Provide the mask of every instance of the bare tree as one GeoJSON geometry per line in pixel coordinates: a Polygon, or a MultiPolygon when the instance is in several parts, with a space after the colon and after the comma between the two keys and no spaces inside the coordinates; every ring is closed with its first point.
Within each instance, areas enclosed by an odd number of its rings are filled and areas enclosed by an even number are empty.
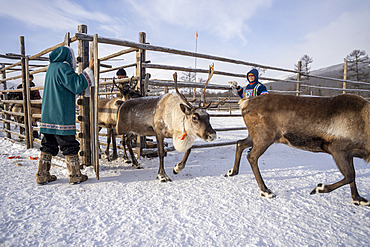
{"type": "MultiPolygon", "coordinates": [[[[303,55],[300,59],[300,60],[302,64],[301,63],[301,68],[302,72],[308,75],[309,74],[311,69],[310,65],[313,61],[313,58],[308,56],[306,53],[305,55],[303,55]]],[[[295,64],[295,69],[298,70],[298,64],[295,64]]]]}
{"type": "MultiPolygon", "coordinates": [[[[193,72],[187,71],[189,72],[182,72],[182,74],[180,78],[182,80],[185,82],[192,83],[196,82],[196,74],[193,72]]],[[[182,89],[184,90],[186,94],[190,94],[191,93],[191,89],[187,88],[186,89],[182,89]]]]}
{"type": "Polygon", "coordinates": [[[350,54],[346,56],[347,64],[347,73],[348,79],[350,79],[360,81],[368,81],[369,79],[369,70],[367,69],[370,65],[370,61],[369,57],[364,50],[353,50],[350,54]]]}

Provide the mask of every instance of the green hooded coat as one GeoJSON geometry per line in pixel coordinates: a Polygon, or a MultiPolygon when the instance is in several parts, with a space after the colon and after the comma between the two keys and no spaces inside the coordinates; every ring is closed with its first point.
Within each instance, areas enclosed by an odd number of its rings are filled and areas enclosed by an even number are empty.
{"type": "Polygon", "coordinates": [[[81,94],[90,86],[93,79],[92,70],[87,67],[81,75],[74,72],[75,64],[75,59],[72,48],[67,47],[59,47],[50,53],[49,58],[50,64],[46,73],[42,103],[40,133],[63,135],[76,135],[76,129],[75,116],[76,108],[76,95],[81,94]]]}

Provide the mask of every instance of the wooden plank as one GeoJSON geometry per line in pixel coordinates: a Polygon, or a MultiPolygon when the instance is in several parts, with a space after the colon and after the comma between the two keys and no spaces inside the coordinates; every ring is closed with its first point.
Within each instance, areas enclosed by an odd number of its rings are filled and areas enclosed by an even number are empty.
{"type": "MultiPolygon", "coordinates": [[[[83,96],[79,96],[79,100],[81,103],[79,106],[79,115],[85,120],[80,123],[80,150],[81,164],[84,166],[91,166],[91,160],[90,137],[90,124],[88,120],[89,116],[90,109],[89,102],[89,98],[83,96]]],[[[80,75],[83,71],[89,64],[89,41],[78,40],[78,56],[82,58],[82,60],[79,64],[78,69],[80,75]]],[[[87,25],[79,25],[77,30],[81,33],[87,33],[87,25]]]]}
{"type": "Polygon", "coordinates": [[[16,122],[17,121],[14,121],[6,119],[2,119],[2,121],[4,121],[6,123],[12,124],[17,126],[20,127],[24,128],[26,126],[24,124],[16,122]]]}
{"type": "Polygon", "coordinates": [[[133,52],[135,52],[139,49],[135,48],[127,48],[129,49],[125,49],[109,55],[100,58],[100,61],[104,61],[121,55],[127,54],[133,52]]]}
{"type": "Polygon", "coordinates": [[[23,99],[23,109],[25,114],[24,123],[25,124],[26,148],[28,149],[32,147],[31,143],[29,130],[29,123],[30,125],[29,118],[29,111],[27,99],[27,94],[28,96],[27,90],[27,86],[26,81],[30,78],[27,78],[26,71],[25,51],[25,47],[24,38],[23,36],[20,36],[20,51],[22,58],[21,58],[22,78],[23,99]]]}
{"type": "Polygon", "coordinates": [[[346,81],[345,81],[347,78],[347,61],[348,60],[344,59],[344,65],[343,80],[344,80],[343,83],[343,89],[342,93],[344,94],[346,93],[345,88],[346,90],[346,81]]]}
{"type": "Polygon", "coordinates": [[[25,116],[24,121],[28,123],[26,125],[28,129],[28,131],[26,131],[26,134],[28,134],[29,146],[31,148],[33,148],[33,137],[31,109],[30,98],[30,92],[29,73],[29,60],[27,55],[25,58],[25,88],[24,92],[26,93],[24,99],[25,97],[26,102],[25,109],[27,109],[25,112],[25,116]]]}
{"type": "MultiPolygon", "coordinates": [[[[173,81],[154,80],[149,80],[149,85],[153,86],[168,87],[174,88],[174,84],[173,81]]],[[[204,88],[205,83],[194,83],[182,82],[178,82],[178,86],[186,88],[186,87],[191,88],[204,88]]],[[[230,87],[228,86],[213,84],[208,84],[207,88],[212,89],[226,90],[230,90],[230,87]]]]}
{"type": "Polygon", "coordinates": [[[95,86],[91,88],[93,89],[91,91],[95,92],[91,95],[92,102],[91,100],[91,124],[90,128],[92,129],[91,133],[92,141],[92,160],[94,167],[96,175],[96,179],[99,180],[99,144],[99,138],[98,134],[99,130],[98,121],[98,108],[99,86],[99,67],[100,61],[98,58],[98,35],[96,34],[94,35],[93,44],[94,70],[95,86]]]}
{"type": "Polygon", "coordinates": [[[5,129],[2,131],[4,131],[11,134],[21,137],[25,139],[26,139],[26,136],[17,132],[10,131],[10,130],[5,129]]]}
{"type": "Polygon", "coordinates": [[[131,63],[133,64],[130,64],[122,66],[115,67],[108,69],[99,71],[101,72],[99,73],[105,73],[117,70],[123,68],[136,67],[137,64],[135,63],[131,63]]]}
{"type": "Polygon", "coordinates": [[[24,113],[15,112],[4,110],[2,110],[2,112],[10,115],[21,116],[25,117],[24,116],[24,113]]]}
{"type": "MultiPolygon", "coordinates": [[[[140,91],[141,95],[146,96],[145,94],[144,77],[145,79],[146,70],[144,66],[142,65],[145,63],[146,59],[146,50],[142,49],[141,49],[136,52],[136,60],[137,64],[136,69],[136,77],[138,77],[138,83],[136,87],[140,91]]],[[[142,155],[142,149],[145,148],[146,142],[146,137],[144,136],[138,136],[136,139],[137,147],[135,151],[139,160],[142,155]]],[[[145,44],[146,42],[146,33],[144,32],[140,32],[139,35],[139,43],[141,44],[145,44]]]]}

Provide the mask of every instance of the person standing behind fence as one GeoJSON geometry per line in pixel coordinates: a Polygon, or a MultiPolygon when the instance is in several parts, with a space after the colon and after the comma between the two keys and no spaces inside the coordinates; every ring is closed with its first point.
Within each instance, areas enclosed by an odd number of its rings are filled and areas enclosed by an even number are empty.
{"type": "MultiPolygon", "coordinates": [[[[122,68],[120,69],[118,69],[117,73],[116,71],[117,79],[122,79],[127,78],[127,74],[125,70],[122,68]]],[[[123,90],[124,89],[124,85],[129,83],[125,82],[127,83],[120,83],[118,84],[118,88],[119,90],[123,90]]],[[[118,93],[117,96],[117,97],[121,98],[123,97],[122,93],[118,93]]]]}
{"type": "MultiPolygon", "coordinates": [[[[41,99],[41,97],[39,91],[40,90],[31,90],[30,93],[30,99],[33,100],[37,100],[41,99]]],[[[35,87],[35,83],[33,81],[34,77],[33,75],[29,75],[29,83],[30,87],[35,87]]],[[[23,100],[23,94],[21,92],[18,92],[16,93],[18,100],[23,100]]],[[[19,84],[17,87],[17,89],[21,89],[22,88],[22,84],[19,84]]]]}
{"type": "Polygon", "coordinates": [[[265,94],[269,94],[266,88],[263,84],[258,81],[258,70],[256,69],[251,69],[247,74],[247,79],[249,83],[246,86],[242,87],[238,85],[236,81],[231,81],[227,82],[229,83],[233,93],[241,98],[244,98],[257,96],[265,94]]]}
{"type": "Polygon", "coordinates": [[[59,47],[50,53],[49,58],[50,64],[46,73],[42,105],[40,131],[43,135],[41,146],[41,152],[38,169],[36,176],[36,182],[39,184],[45,184],[57,179],[55,175],[50,175],[51,157],[57,155],[60,149],[66,160],[69,177],[69,182],[72,184],[84,182],[89,178],[85,175],[81,174],[80,167],[80,163],[78,154],[80,145],[75,136],[76,132],[75,114],[76,110],[76,95],[83,94],[90,96],[90,87],[94,82],[93,69],[95,63],[92,58],[88,67],[80,74],[75,73],[76,65],[76,60],[73,51],[70,47],[59,47]]]}
{"type": "Polygon", "coordinates": [[[116,72],[116,74],[118,79],[122,79],[127,77],[127,75],[126,71],[122,68],[120,69],[116,72]]]}

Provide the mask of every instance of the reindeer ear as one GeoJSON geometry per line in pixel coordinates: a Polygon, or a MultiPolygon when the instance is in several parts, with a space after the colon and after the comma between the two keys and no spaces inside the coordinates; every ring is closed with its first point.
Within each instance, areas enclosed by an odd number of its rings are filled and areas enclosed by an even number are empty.
{"type": "Polygon", "coordinates": [[[183,113],[186,113],[184,114],[189,115],[191,112],[191,108],[190,108],[187,106],[183,104],[180,104],[180,107],[183,113]]]}
{"type": "Polygon", "coordinates": [[[115,103],[115,104],[118,108],[120,106],[125,102],[123,100],[117,100],[115,103]]]}

